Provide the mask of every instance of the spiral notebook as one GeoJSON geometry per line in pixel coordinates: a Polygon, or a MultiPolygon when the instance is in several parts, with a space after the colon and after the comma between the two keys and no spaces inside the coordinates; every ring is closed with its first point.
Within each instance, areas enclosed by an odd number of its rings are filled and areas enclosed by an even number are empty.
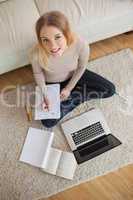
{"type": "Polygon", "coordinates": [[[47,89],[47,95],[51,103],[51,107],[49,111],[44,111],[43,106],[42,108],[43,97],[42,92],[40,87],[36,86],[35,101],[35,120],[48,119],[56,119],[60,118],[60,85],[58,84],[48,84],[46,85],[47,89]]]}

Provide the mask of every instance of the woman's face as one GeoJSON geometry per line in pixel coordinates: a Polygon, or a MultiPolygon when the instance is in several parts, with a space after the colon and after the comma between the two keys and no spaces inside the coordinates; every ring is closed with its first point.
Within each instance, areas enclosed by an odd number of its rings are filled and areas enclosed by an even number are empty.
{"type": "Polygon", "coordinates": [[[40,35],[43,47],[47,50],[49,54],[55,57],[60,56],[61,56],[67,47],[67,43],[66,39],[64,35],[59,29],[54,26],[44,26],[41,30],[40,35]]]}

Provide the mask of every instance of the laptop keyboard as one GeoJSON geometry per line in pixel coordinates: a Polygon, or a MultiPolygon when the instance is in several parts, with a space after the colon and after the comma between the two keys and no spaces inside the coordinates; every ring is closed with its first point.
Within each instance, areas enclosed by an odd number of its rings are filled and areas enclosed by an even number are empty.
{"type": "Polygon", "coordinates": [[[72,137],[76,145],[78,145],[84,142],[97,136],[105,132],[104,131],[104,130],[100,122],[97,122],[83,129],[78,131],[78,132],[72,134],[72,137]]]}

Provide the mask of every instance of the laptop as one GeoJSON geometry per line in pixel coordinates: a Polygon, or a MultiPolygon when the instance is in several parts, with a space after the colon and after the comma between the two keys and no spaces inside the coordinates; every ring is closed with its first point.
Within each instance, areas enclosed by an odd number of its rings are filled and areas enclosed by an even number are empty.
{"type": "Polygon", "coordinates": [[[105,119],[103,114],[99,108],[92,108],[92,109],[77,116],[73,118],[69,119],[64,122],[61,123],[61,127],[66,138],[69,144],[71,149],[73,152],[78,164],[79,164],[95,157],[106,151],[107,151],[121,144],[121,141],[111,134],[111,132],[105,119]]]}

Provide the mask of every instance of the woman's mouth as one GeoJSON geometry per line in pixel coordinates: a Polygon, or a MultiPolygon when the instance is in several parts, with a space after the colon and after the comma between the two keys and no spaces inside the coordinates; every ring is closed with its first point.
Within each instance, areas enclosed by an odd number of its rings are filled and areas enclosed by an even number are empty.
{"type": "Polygon", "coordinates": [[[51,53],[56,53],[61,49],[59,48],[55,50],[51,50],[51,53]]]}

